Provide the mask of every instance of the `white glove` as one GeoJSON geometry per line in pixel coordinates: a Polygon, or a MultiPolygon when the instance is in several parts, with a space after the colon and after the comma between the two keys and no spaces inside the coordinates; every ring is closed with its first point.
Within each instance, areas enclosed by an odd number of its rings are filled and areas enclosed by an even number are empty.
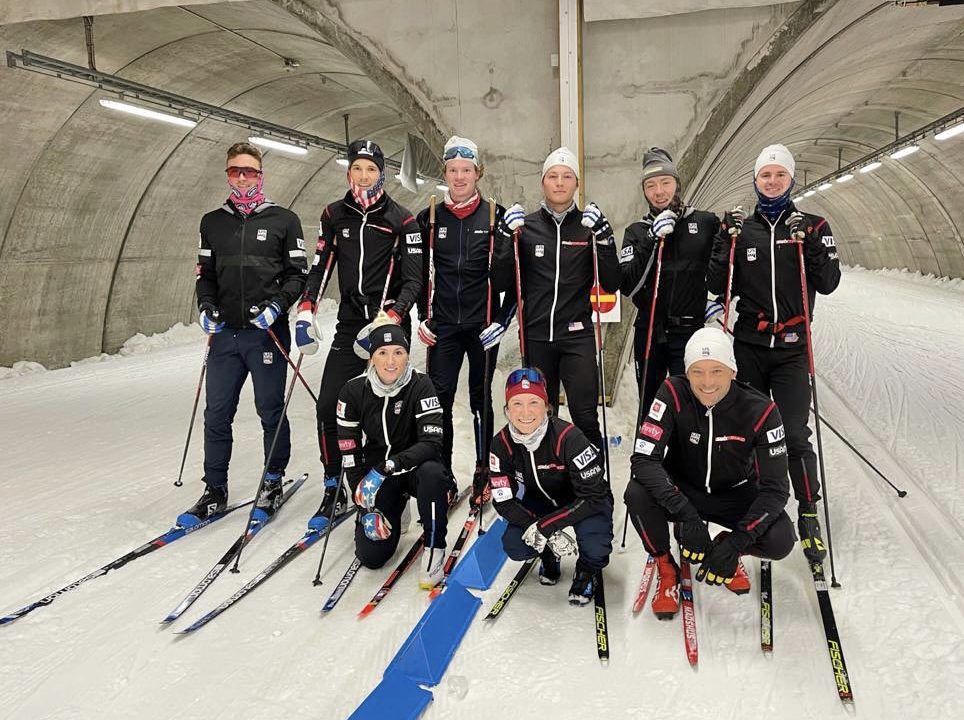
{"type": "Polygon", "coordinates": [[[708,299],[705,308],[704,323],[707,324],[712,322],[716,319],[722,317],[724,313],[724,307],[717,299],[708,299]]]}
{"type": "Polygon", "coordinates": [[[437,335],[431,328],[429,320],[423,320],[419,325],[417,332],[420,341],[428,347],[433,347],[437,341],[437,335]]]}
{"type": "Polygon", "coordinates": [[[548,543],[548,539],[541,533],[538,527],[538,522],[533,522],[524,532],[521,539],[538,553],[542,553],[548,543]]]}
{"type": "Polygon", "coordinates": [[[655,236],[659,238],[665,238],[675,230],[675,221],[677,218],[677,214],[671,210],[667,209],[658,214],[655,219],[652,226],[652,231],[655,236]]]}
{"type": "Polygon", "coordinates": [[[482,344],[483,351],[487,351],[499,344],[507,327],[498,322],[494,322],[489,325],[480,333],[479,338],[482,344]]]}
{"type": "Polygon", "coordinates": [[[796,211],[789,215],[785,221],[785,224],[791,229],[791,239],[802,241],[806,234],[800,229],[801,224],[803,224],[805,217],[802,212],[796,211]]]}
{"type": "Polygon", "coordinates": [[[524,225],[525,210],[520,204],[516,203],[507,209],[503,217],[503,221],[510,231],[514,231],[524,225]]]}
{"type": "Polygon", "coordinates": [[[312,355],[317,351],[319,342],[322,337],[322,333],[315,323],[315,314],[312,309],[310,302],[306,301],[299,305],[299,311],[296,317],[295,330],[295,338],[297,346],[302,354],[312,355]]]}
{"type": "Polygon", "coordinates": [[[562,557],[568,555],[576,555],[578,551],[577,543],[570,535],[563,530],[557,530],[547,541],[548,546],[557,557],[562,557]]]}
{"type": "Polygon", "coordinates": [[[590,228],[596,243],[607,244],[612,241],[613,236],[613,232],[610,224],[601,211],[595,203],[589,203],[583,210],[581,221],[582,226],[590,228]]]}
{"type": "Polygon", "coordinates": [[[740,233],[742,230],[745,219],[745,212],[742,206],[736,206],[729,212],[733,225],[729,230],[729,234],[734,235],[740,233]]]}

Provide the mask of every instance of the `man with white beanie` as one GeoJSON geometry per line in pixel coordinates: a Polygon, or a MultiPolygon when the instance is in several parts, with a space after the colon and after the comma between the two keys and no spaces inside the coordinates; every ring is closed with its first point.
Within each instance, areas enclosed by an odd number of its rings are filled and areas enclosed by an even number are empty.
{"type": "Polygon", "coordinates": [[[804,553],[810,561],[822,560],[826,553],[817,516],[816,504],[821,497],[816,458],[811,444],[808,420],[811,396],[799,249],[802,242],[809,315],[812,321],[816,294],[829,294],[837,288],[841,277],[835,238],[825,217],[798,211],[790,197],[794,186],[795,160],[784,145],[771,145],[763,149],[754,165],[754,187],[758,200],[755,212],[746,218],[739,207],[724,216],[722,228],[715,241],[707,276],[709,291],[725,295],[728,277],[732,277],[732,297],[739,296],[739,317],[733,329],[735,355],[740,368],[740,379],[776,401],[785,422],[790,478],[798,504],[798,528],[804,553]],[[730,267],[731,243],[733,263],[730,267]]]}
{"type": "Polygon", "coordinates": [[[624,496],[629,516],[646,549],[657,561],[658,585],[651,606],[659,619],[671,619],[679,609],[678,566],[670,551],[669,521],[674,522],[682,561],[701,565],[695,579],[714,585],[723,585],[736,594],[747,594],[751,584],[740,559],[744,553],[777,560],[789,555],[795,540],[792,522],[783,509],[789,496],[787,453],[781,416],[774,402],[744,383],[736,381],[737,364],[729,337],[719,328],[702,328],[692,335],[685,348],[686,376],[667,377],[650,406],[642,406],[631,463],[631,477],[624,496]],[[704,523],[709,521],[730,529],[711,539],[704,523]]]}
{"type": "Polygon", "coordinates": [[[578,160],[570,148],[560,147],[549,154],[543,165],[542,187],[544,196],[540,210],[527,215],[518,203],[506,211],[505,223],[510,230],[520,229],[519,244],[520,276],[515,280],[521,287],[525,346],[523,356],[529,366],[539,368],[545,376],[548,396],[553,409],[557,409],[560,383],[565,387],[568,410],[573,422],[598,450],[603,448],[597,410],[599,388],[593,320],[590,299],[594,278],[594,246],[598,264],[598,280],[602,293],[614,293],[619,289],[620,274],[612,227],[598,207],[591,203],[580,211],[575,200],[580,171],[578,160]]]}
{"type": "Polygon", "coordinates": [[[440,204],[435,207],[434,225],[430,208],[423,209],[416,218],[422,232],[424,292],[417,303],[421,320],[417,336],[427,348],[427,371],[437,391],[443,414],[442,462],[453,477],[453,407],[463,360],[468,359],[468,395],[475,433],[474,498],[481,498],[484,464],[494,430],[490,386],[497,359],[499,341],[509,323],[514,305],[514,292],[507,292],[512,282],[510,235],[508,231],[498,232],[505,209],[482,198],[476,185],[484,173],[477,144],[468,138],[451,136],[443,149],[444,176],[447,189],[440,204]],[[499,308],[499,293],[505,292],[505,307],[499,308]],[[486,375],[485,352],[490,356],[486,375]],[[490,256],[490,232],[493,237],[490,256]]]}

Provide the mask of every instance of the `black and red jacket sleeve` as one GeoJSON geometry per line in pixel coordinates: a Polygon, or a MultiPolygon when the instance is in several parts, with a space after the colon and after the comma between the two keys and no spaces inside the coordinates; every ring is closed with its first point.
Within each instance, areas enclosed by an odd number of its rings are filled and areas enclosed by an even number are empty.
{"type": "Polygon", "coordinates": [[[326,289],[321,286],[324,279],[324,272],[330,256],[334,254],[335,258],[332,262],[332,269],[328,281],[334,272],[334,264],[337,260],[337,248],[331,220],[331,206],[329,205],[323,211],[319,221],[318,237],[313,260],[309,272],[303,300],[310,303],[310,309],[314,312],[321,293],[326,289]]]}
{"type": "Polygon", "coordinates": [[[536,515],[526,508],[519,499],[519,485],[516,479],[513,444],[509,437],[507,425],[492,439],[489,457],[489,481],[494,509],[511,524],[520,527],[526,528],[538,519],[536,515]]]}
{"type": "Polygon", "coordinates": [[[400,267],[396,267],[395,272],[400,273],[401,282],[392,309],[404,319],[418,301],[424,287],[423,279],[424,263],[422,232],[414,216],[399,205],[402,217],[399,229],[398,256],[395,261],[400,267]]]}
{"type": "Polygon", "coordinates": [[[804,262],[808,284],[819,293],[826,295],[832,293],[838,286],[841,278],[841,274],[836,243],[833,232],[825,218],[817,217],[811,226],[808,222],[804,239],[804,262]]]}
{"type": "Polygon", "coordinates": [[[601,453],[592,445],[581,431],[573,425],[567,424],[555,438],[547,437],[543,442],[554,442],[558,457],[566,465],[575,497],[573,501],[541,517],[538,522],[539,531],[546,537],[565,527],[571,526],[590,516],[598,513],[607,512],[611,515],[613,511],[612,496],[605,475],[601,453]]]}
{"type": "Polygon", "coordinates": [[[738,524],[738,529],[742,530],[755,540],[761,536],[779,516],[786,504],[789,497],[788,464],[784,426],[780,413],[775,403],[770,402],[754,425],[755,464],[758,477],[758,494],[738,524]]]}

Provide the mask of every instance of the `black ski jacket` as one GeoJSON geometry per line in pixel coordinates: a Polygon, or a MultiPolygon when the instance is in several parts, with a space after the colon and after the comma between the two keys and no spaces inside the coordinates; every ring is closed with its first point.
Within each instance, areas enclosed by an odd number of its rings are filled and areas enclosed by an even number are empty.
{"type": "MultiPolygon", "coordinates": [[[[738,305],[739,316],[734,329],[734,337],[751,344],[782,348],[802,347],[806,344],[800,274],[798,244],[790,240],[790,230],[784,223],[785,218],[797,208],[792,206],[779,216],[776,223],[771,223],[757,212],[746,219],[735,246],[732,295],[740,298],[738,305]]],[[[810,316],[812,321],[816,294],[830,294],[838,286],[841,276],[835,238],[825,218],[805,213],[803,250],[810,316]]],[[[707,282],[710,292],[725,294],[731,239],[727,230],[733,220],[726,214],[714,245],[707,276],[707,282]]]]}
{"type": "Polygon", "coordinates": [[[305,247],[300,220],[294,212],[269,202],[262,203],[247,218],[228,202],[219,209],[207,213],[201,218],[196,284],[198,305],[210,304],[220,310],[222,320],[230,328],[250,327],[250,307],[276,302],[283,314],[298,300],[304,289],[307,270],[305,247]]]}
{"type": "MultiPolygon", "coordinates": [[[[559,224],[545,208],[526,216],[519,243],[524,324],[526,340],[549,341],[593,334],[593,328],[590,296],[594,278],[592,238],[591,231],[581,225],[582,211],[575,206],[559,224]]],[[[620,272],[614,241],[611,236],[607,241],[597,242],[599,282],[605,292],[614,293],[620,288],[620,272]]]]}
{"type": "Polygon", "coordinates": [[[540,532],[547,537],[563,527],[570,526],[591,515],[601,512],[613,513],[613,498],[604,474],[603,459],[577,427],[557,417],[550,417],[546,435],[534,453],[513,441],[507,425],[492,439],[489,463],[489,479],[494,509],[510,523],[525,528],[538,520],[540,532]],[[534,499],[536,507],[550,505],[554,510],[540,518],[531,508],[534,499]]]}
{"type": "Polygon", "coordinates": [[[379,398],[372,390],[365,373],[348,381],[341,390],[336,408],[339,447],[348,483],[353,494],[358,483],[371,468],[391,458],[395,465],[394,475],[411,471],[428,460],[439,459],[442,448],[442,410],[434,387],[428,376],[413,369],[410,381],[393,396],[379,398]]]}
{"type": "MultiPolygon", "coordinates": [[[[505,209],[497,204],[491,273],[489,266],[489,201],[482,199],[475,211],[464,219],[459,219],[442,203],[437,204],[435,234],[430,253],[430,237],[429,208],[422,210],[416,218],[422,233],[423,256],[422,281],[423,290],[418,299],[419,315],[425,320],[429,287],[433,296],[432,321],[436,328],[447,325],[461,326],[470,325],[484,327],[486,323],[489,282],[491,277],[492,293],[491,321],[498,319],[499,293],[510,291],[512,280],[512,252],[511,239],[498,231],[505,209]],[[434,266],[434,284],[429,284],[429,268],[430,256],[434,266]]],[[[514,289],[506,295],[514,300],[514,289]]]]}
{"type": "Polygon", "coordinates": [[[711,497],[750,482],[758,488],[758,495],[737,527],[755,539],[762,535],[783,509],[789,497],[787,452],[781,416],[775,403],[746,384],[734,381],[728,394],[710,410],[703,406],[693,393],[685,376],[674,376],[666,379],[645,416],[640,420],[631,461],[631,481],[643,484],[660,505],[673,515],[697,517],[696,511],[678,486],[688,486],[711,497]]]}
{"type": "MultiPolygon", "coordinates": [[[[686,333],[703,326],[707,297],[706,273],[714,241],[721,223],[715,214],[687,207],[678,219],[673,233],[666,238],[663,249],[653,333],[655,342],[664,339],[666,334],[686,333]]],[[[650,231],[656,215],[652,213],[627,227],[619,258],[622,277],[620,289],[625,296],[630,298],[637,309],[634,327],[648,329],[655,281],[658,240],[650,231]]]]}
{"type": "Polygon", "coordinates": [[[325,268],[330,254],[334,252],[340,293],[338,320],[356,324],[365,324],[374,318],[379,309],[391,258],[395,258],[385,309],[393,309],[404,319],[417,300],[421,290],[422,242],[420,230],[411,213],[397,203],[386,193],[366,211],[361,210],[349,190],[344,198],[328,205],[321,215],[316,250],[305,293],[305,299],[314,305],[317,301],[325,268]]]}

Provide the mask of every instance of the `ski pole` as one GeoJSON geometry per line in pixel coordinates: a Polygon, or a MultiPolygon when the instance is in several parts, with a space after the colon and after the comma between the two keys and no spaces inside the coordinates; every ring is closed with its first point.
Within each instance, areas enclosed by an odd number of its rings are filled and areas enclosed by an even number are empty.
{"type": "MultiPolygon", "coordinates": [[[[742,231],[742,220],[731,227],[727,229],[731,239],[729,253],[727,277],[725,292],[723,328],[724,332],[729,332],[729,322],[730,305],[732,293],[732,286],[734,270],[735,250],[736,242],[742,231]]],[[[742,207],[738,206],[730,212],[731,218],[736,212],[742,219],[742,207]]]]}
{"type": "Polygon", "coordinates": [[[338,503],[338,495],[342,489],[342,484],[345,480],[345,473],[343,469],[339,479],[338,485],[335,490],[335,499],[332,505],[328,520],[329,521],[325,538],[315,577],[312,582],[312,586],[319,586],[323,584],[321,577],[321,573],[329,542],[333,528],[335,513],[338,503]]]}
{"type": "MultiPolygon", "coordinates": [[[[430,197],[429,214],[428,263],[428,269],[426,287],[426,322],[431,321],[433,314],[433,308],[434,276],[435,272],[434,263],[434,243],[436,231],[436,197],[434,194],[430,197]]],[[[427,374],[429,373],[431,348],[426,347],[425,369],[427,374]]]]}
{"type": "MultiPolygon", "coordinates": [[[[594,321],[597,356],[597,370],[602,400],[601,404],[603,432],[603,451],[607,484],[611,487],[609,444],[609,439],[606,409],[606,390],[604,366],[604,358],[602,344],[600,297],[598,261],[598,252],[595,238],[590,230],[590,241],[592,249],[593,273],[595,300],[595,316],[594,321]]],[[[625,547],[625,539],[622,546],[625,547]]]]}
{"type": "MultiPolygon", "coordinates": [[[[286,420],[286,414],[293,392],[298,377],[293,376],[287,390],[281,414],[277,425],[264,463],[258,488],[255,497],[255,502],[251,505],[248,518],[241,535],[242,540],[247,534],[263,488],[265,480],[281,429],[286,420]]],[[[243,542],[235,558],[231,572],[238,573],[239,560],[245,546],[243,542]]],[[[305,356],[301,354],[298,359],[295,369],[296,375],[305,356]]]]}
{"type": "Polygon", "coordinates": [[[396,252],[398,248],[399,241],[399,237],[396,238],[390,257],[389,265],[379,307],[379,310],[384,309],[386,302],[394,270],[396,259],[396,252]]]}
{"type": "Polygon", "coordinates": [[[831,587],[841,587],[836,578],[829,511],[829,502],[827,480],[824,464],[821,430],[821,417],[819,413],[817,390],[811,332],[808,290],[805,267],[803,247],[804,232],[798,229],[802,216],[798,213],[792,213],[785,222],[791,227],[791,237],[797,244],[804,322],[807,345],[808,365],[809,378],[814,411],[818,460],[820,477],[823,484],[824,513],[827,530],[827,543],[830,561],[831,575],[831,587]]]}
{"type": "MultiPolygon", "coordinates": [[[[658,246],[654,282],[654,286],[649,317],[649,324],[647,330],[647,336],[644,351],[644,360],[640,383],[640,395],[641,401],[640,414],[642,415],[645,410],[643,403],[650,358],[656,305],[657,305],[659,284],[660,279],[665,238],[660,236],[658,246]]],[[[624,526],[622,535],[621,550],[625,550],[628,525],[628,512],[624,520],[624,526]]]]}
{"type": "MultiPolygon", "coordinates": [[[[483,523],[484,489],[488,484],[489,467],[487,455],[487,446],[492,437],[488,429],[491,421],[491,348],[484,351],[482,412],[480,432],[480,450],[478,455],[481,459],[481,471],[483,479],[483,496],[479,496],[478,533],[481,537],[485,532],[483,523]]],[[[489,197],[489,238],[487,277],[486,328],[492,323],[492,284],[491,275],[494,247],[496,204],[494,198],[489,197]]]]}
{"type": "Polygon", "coordinates": [[[527,367],[525,343],[524,316],[521,287],[521,278],[519,248],[519,241],[521,233],[521,228],[517,228],[513,233],[514,258],[515,270],[515,283],[517,310],[517,316],[519,339],[521,361],[522,367],[527,367]]]}
{"type": "MultiPolygon", "coordinates": [[[[890,480],[867,458],[822,416],[820,416],[820,422],[825,425],[832,432],[860,459],[895,491],[898,497],[902,498],[907,495],[907,491],[899,488],[890,480]]],[[[810,412],[814,412],[813,407],[810,412]]]]}
{"type": "Polygon", "coordinates": [[[312,390],[303,375],[291,359],[289,354],[284,348],[273,329],[269,327],[267,331],[278,349],[294,372],[296,377],[298,378],[315,403],[317,404],[318,398],[312,390]]]}
{"type": "Polygon", "coordinates": [[[214,335],[208,335],[208,337],[203,356],[202,365],[196,391],[184,449],[177,479],[173,483],[176,487],[180,487],[184,484],[182,479],[187,456],[198,406],[201,389],[205,377],[208,358],[213,341],[214,335]]]}

